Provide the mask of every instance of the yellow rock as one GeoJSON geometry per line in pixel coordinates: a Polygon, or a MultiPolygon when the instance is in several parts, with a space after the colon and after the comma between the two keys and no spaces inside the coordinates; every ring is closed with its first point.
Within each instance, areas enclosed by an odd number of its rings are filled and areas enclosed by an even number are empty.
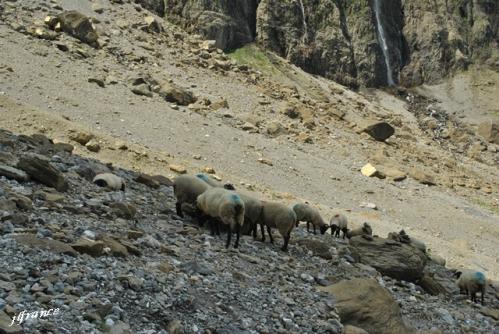
{"type": "Polygon", "coordinates": [[[361,172],[364,176],[370,177],[374,177],[383,178],[386,177],[377,169],[371,164],[369,163],[362,167],[361,172]]]}
{"type": "Polygon", "coordinates": [[[172,164],[173,165],[169,165],[170,170],[171,170],[177,173],[182,174],[186,174],[187,172],[186,168],[180,165],[176,165],[172,164]]]}

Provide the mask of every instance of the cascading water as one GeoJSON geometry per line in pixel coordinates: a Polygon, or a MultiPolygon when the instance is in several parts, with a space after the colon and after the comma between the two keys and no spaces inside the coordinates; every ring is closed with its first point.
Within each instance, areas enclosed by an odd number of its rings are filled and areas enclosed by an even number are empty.
{"type": "Polygon", "coordinates": [[[303,40],[305,40],[308,34],[307,27],[306,19],[305,15],[305,11],[304,7],[303,2],[302,0],[299,0],[299,3],[302,15],[302,25],[304,32],[303,36],[303,40]]]}
{"type": "Polygon", "coordinates": [[[381,21],[381,11],[380,0],[374,0],[374,9],[376,21],[377,28],[378,38],[382,51],[384,57],[386,69],[387,81],[388,85],[393,86],[395,85],[390,60],[388,46],[386,40],[385,30],[381,21]]]}

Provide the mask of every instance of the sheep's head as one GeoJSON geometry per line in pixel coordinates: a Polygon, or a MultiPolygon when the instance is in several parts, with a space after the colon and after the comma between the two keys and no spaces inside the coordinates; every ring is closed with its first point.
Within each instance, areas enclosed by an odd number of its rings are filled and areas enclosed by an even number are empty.
{"type": "Polygon", "coordinates": [[[225,183],[227,184],[224,184],[223,188],[229,190],[236,190],[233,184],[229,183],[225,183]]]}
{"type": "Polygon", "coordinates": [[[462,274],[462,272],[461,271],[457,271],[453,273],[453,276],[458,279],[462,274]]]}
{"type": "Polygon", "coordinates": [[[320,227],[320,232],[321,234],[325,234],[326,230],[327,231],[329,227],[330,226],[324,225],[320,227]]]}

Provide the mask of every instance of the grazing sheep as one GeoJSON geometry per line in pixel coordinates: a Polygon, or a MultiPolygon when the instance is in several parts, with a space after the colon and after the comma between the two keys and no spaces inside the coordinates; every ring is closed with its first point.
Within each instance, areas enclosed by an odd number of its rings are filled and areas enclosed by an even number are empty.
{"type": "Polygon", "coordinates": [[[398,235],[399,237],[399,241],[403,243],[407,243],[411,244],[415,247],[420,250],[424,253],[426,253],[426,246],[424,242],[418,239],[411,237],[403,230],[401,230],[398,235]]]}
{"type": "Polygon", "coordinates": [[[120,190],[125,191],[125,183],[123,179],[122,178],[111,173],[103,173],[96,175],[93,180],[93,183],[96,184],[101,187],[106,187],[113,190],[120,190]]]}
{"type": "Polygon", "coordinates": [[[484,298],[486,286],[486,279],[485,275],[481,272],[470,270],[461,270],[463,271],[458,271],[454,274],[457,278],[456,283],[460,290],[460,293],[464,293],[470,297],[471,301],[476,303],[476,293],[479,292],[481,293],[481,304],[484,305],[484,298]]]}
{"type": "Polygon", "coordinates": [[[362,227],[348,231],[347,234],[347,238],[349,238],[349,239],[355,236],[363,235],[367,235],[372,236],[372,230],[371,226],[367,223],[364,223],[362,227]]]}
{"type": "Polygon", "coordinates": [[[273,244],[273,240],[271,232],[271,228],[277,228],[284,240],[282,251],[287,251],[289,241],[291,232],[295,225],[297,220],[296,213],[290,208],[285,205],[278,203],[262,201],[263,207],[260,223],[262,235],[262,242],[265,241],[264,225],[267,226],[267,230],[272,244],[273,244]]]}
{"type": "Polygon", "coordinates": [[[177,200],[176,205],[176,211],[178,216],[184,217],[182,209],[182,204],[186,203],[189,204],[195,204],[197,197],[211,187],[205,182],[198,178],[194,176],[188,175],[182,175],[175,178],[173,186],[174,190],[174,194],[177,200]]]}
{"type": "Polygon", "coordinates": [[[343,232],[342,238],[345,239],[346,235],[347,235],[348,229],[347,218],[342,214],[336,214],[331,218],[330,223],[331,233],[332,237],[333,235],[338,238],[340,235],[340,231],[343,232]]]}
{"type": "Polygon", "coordinates": [[[309,228],[311,223],[313,226],[313,233],[316,234],[316,227],[319,227],[321,234],[325,233],[328,227],[322,218],[318,210],[312,207],[307,204],[302,203],[298,203],[293,206],[293,210],[296,214],[297,218],[296,226],[297,228],[300,221],[305,221],[307,224],[307,232],[310,232],[309,228]]]}
{"type": "MultiPolygon", "coordinates": [[[[232,233],[236,232],[236,240],[234,245],[234,249],[238,247],[240,235],[240,231],[244,223],[244,214],[245,210],[244,203],[239,195],[226,189],[220,188],[210,188],[198,196],[196,203],[199,210],[205,215],[214,219],[219,219],[223,224],[228,225],[229,229],[226,245],[227,249],[230,244],[232,233]]],[[[215,223],[211,222],[211,232],[214,234],[215,223]]]]}
{"type": "Polygon", "coordinates": [[[224,188],[228,190],[235,190],[235,187],[230,183],[226,183],[224,184],[214,179],[206,174],[202,173],[198,173],[197,175],[196,173],[196,177],[202,180],[208,184],[213,187],[217,187],[224,188]]]}
{"type": "Polygon", "coordinates": [[[244,203],[245,208],[244,217],[244,224],[241,232],[243,235],[252,232],[253,236],[253,240],[257,238],[257,227],[262,215],[263,207],[262,201],[252,197],[242,194],[238,193],[238,194],[244,203]]]}

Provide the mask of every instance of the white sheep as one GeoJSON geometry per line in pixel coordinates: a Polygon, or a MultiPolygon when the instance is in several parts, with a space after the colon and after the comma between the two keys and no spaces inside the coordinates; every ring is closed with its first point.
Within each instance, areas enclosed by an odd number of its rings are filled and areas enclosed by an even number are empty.
{"type": "Polygon", "coordinates": [[[262,243],[265,239],[264,225],[267,226],[267,230],[272,244],[273,240],[271,232],[271,228],[277,228],[284,240],[283,248],[282,246],[281,251],[287,251],[288,245],[290,239],[290,235],[292,230],[295,226],[297,220],[296,213],[290,208],[282,204],[278,203],[262,201],[263,207],[260,223],[262,235],[262,243]]]}
{"type": "Polygon", "coordinates": [[[212,218],[210,223],[211,229],[211,233],[214,234],[215,227],[218,227],[218,222],[213,222],[213,219],[219,219],[224,224],[228,225],[229,229],[226,245],[227,249],[230,244],[232,233],[236,232],[236,240],[234,245],[234,249],[238,247],[241,229],[244,223],[244,214],[245,210],[244,203],[239,195],[233,192],[223,188],[210,188],[198,196],[196,203],[199,210],[206,216],[212,218]]]}
{"type": "Polygon", "coordinates": [[[178,216],[184,217],[182,210],[182,204],[186,203],[188,204],[195,205],[197,197],[211,187],[205,182],[197,177],[189,175],[182,175],[177,177],[176,177],[173,183],[174,193],[177,200],[176,205],[176,211],[178,216]]]}
{"type": "Polygon", "coordinates": [[[348,231],[348,224],[346,216],[342,214],[335,214],[331,219],[330,221],[331,235],[336,237],[340,237],[340,231],[343,232],[342,238],[345,239],[346,236],[348,231]]]}
{"type": "Polygon", "coordinates": [[[296,227],[298,227],[299,221],[303,221],[307,223],[307,232],[310,232],[309,228],[311,223],[313,226],[313,231],[316,235],[316,227],[319,227],[321,234],[324,234],[328,228],[328,227],[321,216],[318,210],[305,203],[297,203],[292,207],[294,212],[296,213],[297,218],[296,227]]]}
{"type": "Polygon", "coordinates": [[[364,223],[362,227],[348,231],[347,234],[347,238],[349,238],[349,239],[355,236],[366,235],[372,236],[372,230],[371,226],[367,223],[364,223]]]}
{"type": "Polygon", "coordinates": [[[481,272],[472,270],[462,270],[455,273],[457,279],[456,283],[459,288],[461,293],[465,293],[468,297],[469,296],[472,302],[476,302],[476,293],[479,292],[481,293],[481,304],[484,305],[484,298],[486,287],[486,279],[485,275],[481,272]]]}
{"type": "Polygon", "coordinates": [[[257,239],[257,227],[262,215],[263,208],[263,204],[261,200],[252,197],[244,194],[238,193],[238,194],[244,203],[245,207],[244,220],[244,225],[242,230],[242,234],[246,234],[252,231],[253,239],[257,239]]]}
{"type": "Polygon", "coordinates": [[[230,190],[235,190],[235,187],[230,183],[225,183],[225,184],[217,180],[216,180],[208,175],[203,173],[199,173],[195,176],[208,184],[213,187],[219,187],[224,188],[230,190]]]}
{"type": "Polygon", "coordinates": [[[126,187],[124,180],[120,177],[111,173],[103,173],[96,175],[93,180],[93,183],[101,187],[106,187],[113,190],[120,190],[125,191],[125,187],[126,187]]]}

